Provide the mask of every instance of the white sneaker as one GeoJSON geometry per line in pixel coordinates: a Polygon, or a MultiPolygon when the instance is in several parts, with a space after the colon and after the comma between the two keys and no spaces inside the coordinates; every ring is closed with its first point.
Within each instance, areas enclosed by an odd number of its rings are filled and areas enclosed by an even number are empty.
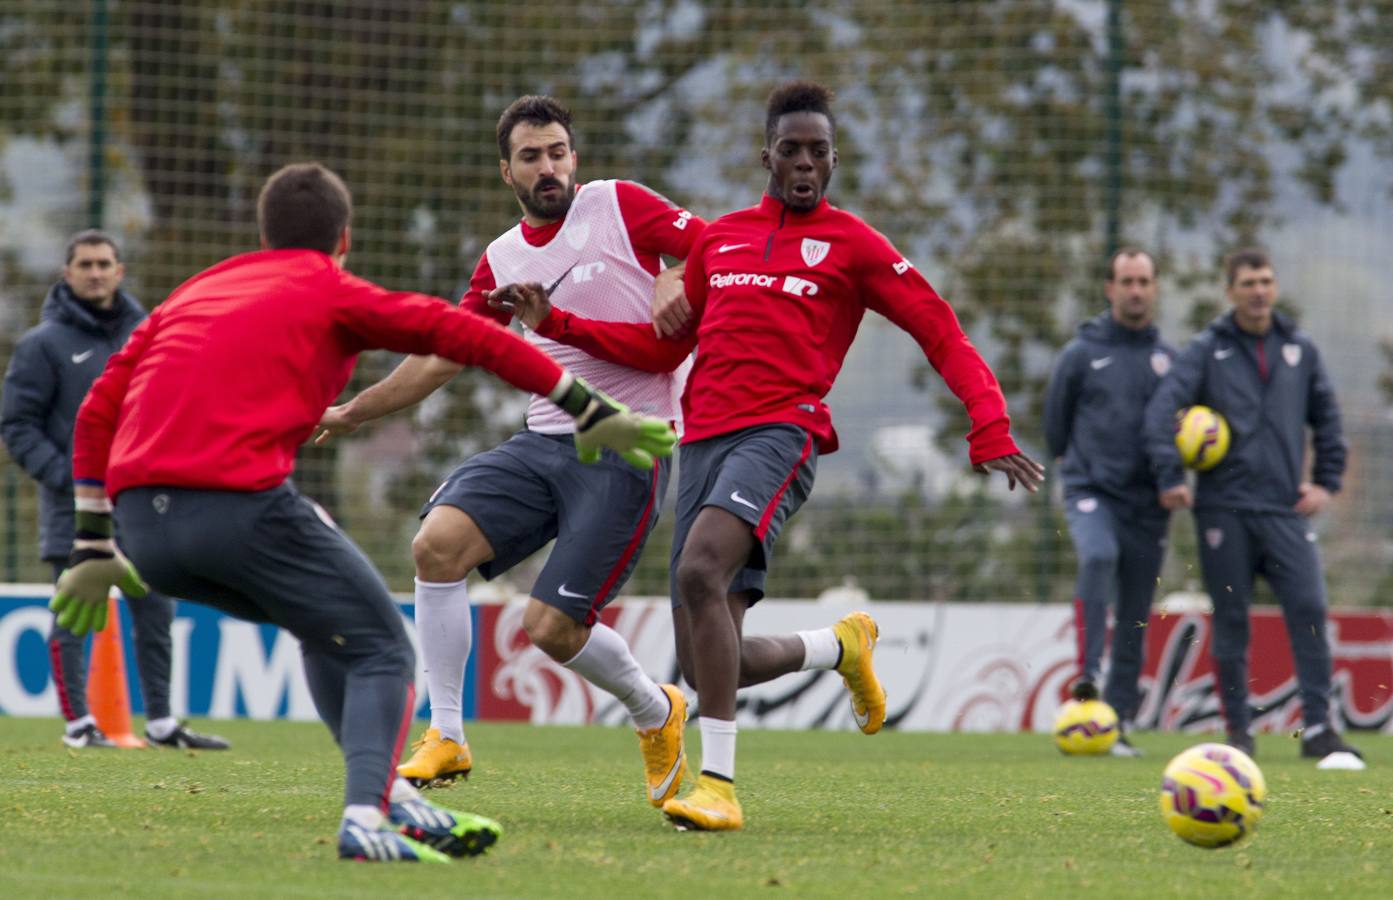
{"type": "Polygon", "coordinates": [[[1137,758],[1144,755],[1142,751],[1131,743],[1125,733],[1121,733],[1109,751],[1112,756],[1132,758],[1137,758]]]}

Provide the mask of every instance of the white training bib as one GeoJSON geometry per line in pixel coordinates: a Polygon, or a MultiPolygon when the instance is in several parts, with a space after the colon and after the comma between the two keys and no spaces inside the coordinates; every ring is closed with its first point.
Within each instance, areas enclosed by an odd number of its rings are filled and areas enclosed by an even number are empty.
{"type": "MultiPolygon", "coordinates": [[[[594,181],[580,187],[559,231],[547,245],[538,247],[527,244],[519,224],[493,241],[485,253],[497,285],[532,282],[549,285],[567,273],[550,298],[552,306],[592,320],[649,323],[654,279],[639,263],[621,215],[614,181],[594,181]]],[[[680,423],[680,398],[691,364],[690,357],[672,373],[650,373],[600,360],[577,348],[552,341],[524,327],[524,337],[577,376],[637,412],[680,423]]],[[[527,413],[527,428],[549,435],[574,431],[573,418],[544,397],[533,394],[527,413]]]]}

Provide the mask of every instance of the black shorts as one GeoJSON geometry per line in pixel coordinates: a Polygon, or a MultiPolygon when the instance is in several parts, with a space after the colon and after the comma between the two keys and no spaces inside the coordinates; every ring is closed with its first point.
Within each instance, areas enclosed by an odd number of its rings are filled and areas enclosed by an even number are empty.
{"type": "Polygon", "coordinates": [[[308,649],[317,649],[338,657],[372,656],[387,659],[409,677],[414,671],[414,653],[398,608],[381,577],[362,551],[334,524],[325,511],[288,484],[256,493],[157,487],[130,488],[119,495],[114,512],[123,551],[151,586],[165,593],[218,608],[237,618],[276,624],[293,634],[308,649]]]}

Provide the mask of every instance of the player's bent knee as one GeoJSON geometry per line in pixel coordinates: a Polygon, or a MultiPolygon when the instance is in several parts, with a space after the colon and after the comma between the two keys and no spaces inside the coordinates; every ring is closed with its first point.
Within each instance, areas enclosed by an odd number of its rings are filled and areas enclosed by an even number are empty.
{"type": "Polygon", "coordinates": [[[555,661],[564,663],[574,658],[584,646],[588,637],[589,629],[569,616],[535,598],[530,598],[524,614],[523,627],[531,642],[555,661]]]}
{"type": "Polygon", "coordinates": [[[484,553],[477,543],[471,542],[465,534],[427,522],[417,533],[412,542],[412,553],[417,577],[422,581],[436,583],[448,583],[462,580],[477,566],[491,557],[491,553],[484,553]]]}

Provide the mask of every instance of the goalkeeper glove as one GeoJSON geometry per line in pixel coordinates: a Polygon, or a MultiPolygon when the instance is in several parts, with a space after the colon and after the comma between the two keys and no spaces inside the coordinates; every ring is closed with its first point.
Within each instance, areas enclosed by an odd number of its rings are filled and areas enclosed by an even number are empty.
{"type": "Polygon", "coordinates": [[[655,458],[670,456],[677,441],[677,436],[669,424],[659,419],[634,414],[626,407],[592,388],[581,379],[567,375],[552,393],[553,402],[572,415],[576,422],[575,442],[579,459],[587,464],[598,461],[603,448],[612,449],[631,465],[643,469],[651,469],[655,458]]]}
{"type": "Polygon", "coordinates": [[[106,626],[110,589],[116,585],[127,597],[140,598],[146,596],[149,590],[132,565],[117,549],[113,537],[110,502],[106,499],[78,498],[76,502],[76,538],[66,567],[58,578],[57,589],[49,607],[56,615],[57,624],[79,636],[102,630],[106,626]]]}

